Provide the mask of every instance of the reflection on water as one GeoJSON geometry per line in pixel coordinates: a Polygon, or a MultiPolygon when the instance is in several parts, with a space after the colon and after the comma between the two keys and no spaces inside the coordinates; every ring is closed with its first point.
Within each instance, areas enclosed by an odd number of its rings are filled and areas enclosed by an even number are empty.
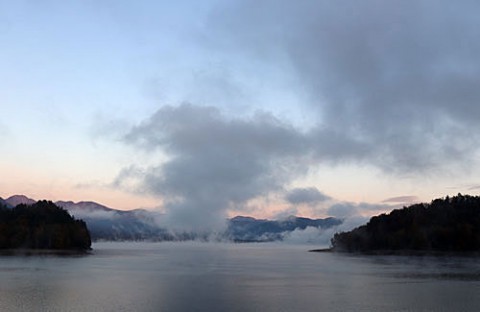
{"type": "Polygon", "coordinates": [[[477,311],[480,304],[480,266],[478,258],[458,257],[357,256],[306,252],[311,246],[292,246],[277,244],[241,244],[169,243],[96,243],[90,256],[57,256],[53,255],[19,256],[0,256],[0,311],[477,311]]]}

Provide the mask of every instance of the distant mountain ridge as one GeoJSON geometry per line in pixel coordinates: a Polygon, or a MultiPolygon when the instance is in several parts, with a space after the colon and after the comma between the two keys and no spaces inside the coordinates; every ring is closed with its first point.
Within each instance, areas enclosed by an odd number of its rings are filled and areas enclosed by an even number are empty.
{"type": "Polygon", "coordinates": [[[340,225],[343,221],[333,218],[317,219],[313,219],[301,217],[291,216],[283,220],[276,220],[256,219],[251,217],[237,216],[229,220],[226,235],[232,240],[238,242],[248,242],[271,241],[283,240],[284,234],[296,230],[304,230],[308,227],[323,228],[328,228],[340,225]]]}
{"type": "MultiPolygon", "coordinates": [[[[126,241],[139,240],[170,241],[175,240],[191,240],[198,239],[205,240],[210,239],[209,235],[195,233],[179,232],[172,232],[166,228],[160,227],[157,221],[161,219],[162,215],[158,213],[142,209],[126,210],[118,210],[90,201],[75,202],[71,201],[58,201],[54,203],[65,209],[76,218],[85,220],[93,240],[126,241]]],[[[257,219],[250,217],[238,216],[227,220],[227,229],[222,233],[216,233],[217,239],[239,242],[262,242],[283,240],[288,233],[297,230],[304,230],[308,227],[325,229],[342,224],[341,220],[333,218],[314,219],[292,216],[283,220],[275,220],[257,219]]],[[[19,204],[33,205],[36,201],[23,195],[15,195],[4,200],[7,207],[14,207],[19,204]]]]}
{"type": "Polygon", "coordinates": [[[56,204],[62,206],[66,209],[71,209],[69,208],[76,209],[81,209],[91,211],[99,210],[106,211],[112,211],[116,210],[97,203],[89,201],[83,201],[75,203],[76,202],[70,201],[57,201],[56,204]]]}
{"type": "Polygon", "coordinates": [[[5,200],[6,203],[11,206],[14,207],[20,204],[24,204],[29,205],[35,204],[37,201],[34,200],[23,195],[14,195],[12,196],[11,196],[5,200]]]}

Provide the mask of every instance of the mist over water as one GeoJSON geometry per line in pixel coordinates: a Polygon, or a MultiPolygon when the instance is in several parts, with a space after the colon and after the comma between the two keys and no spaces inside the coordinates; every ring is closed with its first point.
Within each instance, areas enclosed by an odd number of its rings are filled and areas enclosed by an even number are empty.
{"type": "Polygon", "coordinates": [[[376,256],[353,256],[324,253],[310,253],[306,251],[313,246],[305,246],[282,244],[221,244],[188,242],[190,243],[95,243],[92,255],[68,257],[48,256],[0,256],[0,311],[394,311],[476,311],[480,305],[480,264],[476,258],[468,258],[376,256]]]}

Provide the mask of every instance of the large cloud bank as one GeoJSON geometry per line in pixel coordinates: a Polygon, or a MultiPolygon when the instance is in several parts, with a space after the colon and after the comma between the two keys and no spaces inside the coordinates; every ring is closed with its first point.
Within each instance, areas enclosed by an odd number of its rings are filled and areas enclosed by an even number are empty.
{"type": "MultiPolygon", "coordinates": [[[[116,184],[121,185],[135,174],[140,189],[163,198],[169,219],[180,227],[211,228],[223,223],[228,209],[240,207],[255,198],[286,189],[292,181],[302,176],[310,166],[348,162],[371,165],[393,173],[423,174],[449,168],[461,169],[474,163],[478,149],[480,109],[480,42],[477,38],[480,32],[479,4],[469,0],[460,4],[446,1],[272,1],[252,1],[224,2],[213,11],[207,24],[206,47],[231,55],[232,61],[245,62],[253,58],[260,74],[263,69],[273,67],[293,77],[291,88],[303,101],[302,109],[309,112],[314,120],[311,126],[298,128],[290,121],[265,112],[239,117],[223,115],[220,108],[187,104],[162,107],[152,116],[133,128],[123,139],[126,143],[151,153],[162,152],[167,158],[141,170],[130,168],[119,175],[116,184]]],[[[285,201],[291,204],[313,204],[328,200],[328,196],[313,188],[302,188],[285,193],[285,201]]],[[[332,214],[349,218],[361,208],[338,202],[328,210],[332,214]]]]}

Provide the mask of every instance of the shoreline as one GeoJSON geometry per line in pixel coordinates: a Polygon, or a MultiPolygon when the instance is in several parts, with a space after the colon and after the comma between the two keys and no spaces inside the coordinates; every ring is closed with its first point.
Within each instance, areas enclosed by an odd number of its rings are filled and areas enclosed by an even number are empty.
{"type": "Polygon", "coordinates": [[[75,256],[90,255],[94,249],[90,249],[86,250],[78,249],[58,249],[60,250],[52,249],[0,249],[0,256],[46,256],[50,255],[57,256],[75,256]]]}
{"type": "Polygon", "coordinates": [[[333,253],[345,255],[354,255],[377,256],[421,256],[444,257],[480,257],[480,251],[447,251],[425,250],[381,250],[359,251],[352,252],[346,251],[337,251],[332,248],[324,248],[322,249],[315,249],[309,250],[309,252],[328,253],[333,253]]]}
{"type": "Polygon", "coordinates": [[[321,249],[312,249],[307,251],[309,252],[313,252],[326,253],[333,252],[335,251],[331,248],[323,248],[321,249]]]}

